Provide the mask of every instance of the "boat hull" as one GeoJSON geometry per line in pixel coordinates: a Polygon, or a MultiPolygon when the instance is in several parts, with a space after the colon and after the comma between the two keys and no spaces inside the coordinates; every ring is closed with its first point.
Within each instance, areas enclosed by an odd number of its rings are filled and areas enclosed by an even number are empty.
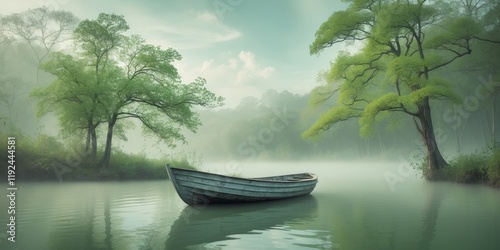
{"type": "Polygon", "coordinates": [[[317,182],[317,178],[314,174],[306,173],[258,178],[240,178],[171,167],[167,165],[167,170],[170,178],[177,192],[183,201],[190,205],[203,205],[217,203],[230,203],[251,202],[275,200],[290,198],[307,195],[311,193],[315,187],[317,182]]]}

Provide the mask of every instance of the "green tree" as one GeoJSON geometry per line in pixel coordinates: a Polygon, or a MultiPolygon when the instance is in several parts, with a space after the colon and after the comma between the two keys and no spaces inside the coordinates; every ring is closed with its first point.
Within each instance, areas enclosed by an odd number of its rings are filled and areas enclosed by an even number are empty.
{"type": "Polygon", "coordinates": [[[71,137],[82,132],[86,135],[85,151],[90,154],[92,163],[96,160],[97,148],[97,134],[96,129],[104,120],[102,112],[98,109],[97,98],[103,90],[96,82],[96,78],[93,71],[94,67],[89,67],[87,60],[59,52],[54,52],[46,63],[42,64],[41,68],[47,72],[52,74],[57,77],[51,84],[44,88],[37,88],[32,92],[32,96],[38,99],[38,116],[40,117],[50,112],[54,112],[59,120],[62,135],[65,137],[71,137]]]}
{"type": "MultiPolygon", "coordinates": [[[[18,77],[8,76],[6,73],[5,67],[7,62],[6,58],[7,58],[6,54],[10,47],[12,40],[5,36],[3,29],[0,29],[0,74],[1,72],[0,81],[0,88],[3,90],[0,94],[0,104],[6,111],[4,115],[4,112],[0,112],[0,119],[10,120],[12,123],[13,119],[14,102],[19,95],[18,88],[17,84],[19,81],[18,77]]],[[[0,18],[1,21],[1,15],[0,18]]]]}
{"type": "MultiPolygon", "coordinates": [[[[45,6],[28,10],[20,13],[16,13],[5,16],[0,19],[0,23],[5,31],[5,35],[9,37],[26,43],[33,53],[35,57],[35,66],[41,64],[56,47],[69,39],[71,34],[78,23],[78,20],[71,12],[59,10],[51,10],[45,6]]],[[[39,72],[37,68],[37,84],[39,81],[39,72]]]]}
{"type": "Polygon", "coordinates": [[[96,20],[83,20],[73,33],[78,55],[55,53],[42,67],[58,78],[46,88],[35,91],[34,95],[39,99],[42,114],[52,110],[59,113],[59,122],[68,129],[83,128],[87,133],[87,144],[91,141],[93,153],[97,146],[97,136],[96,129],[102,124],[106,125],[106,139],[103,155],[98,165],[103,168],[108,166],[112,149],[112,141],[124,120],[131,118],[139,120],[142,124],[147,135],[155,135],[170,146],[175,146],[176,142],[186,140],[181,133],[182,126],[194,132],[200,124],[197,113],[192,109],[196,106],[207,107],[221,106],[224,99],[216,96],[205,87],[206,81],[200,77],[190,84],[181,83],[181,78],[172,63],[181,59],[181,55],[175,50],[171,48],[166,49],[148,44],[140,36],[126,36],[122,33],[130,29],[123,16],[101,13],[96,20]]]}
{"type": "MultiPolygon", "coordinates": [[[[311,103],[319,105],[338,93],[337,104],[325,113],[307,130],[303,133],[303,137],[314,137],[339,122],[354,118],[359,119],[361,135],[369,135],[372,131],[375,122],[395,112],[405,114],[413,118],[415,126],[423,141],[427,150],[428,168],[425,175],[429,179],[436,178],[435,172],[447,164],[438,147],[431,112],[431,100],[459,100],[458,96],[454,93],[452,84],[445,79],[437,76],[433,72],[450,64],[459,58],[471,53],[474,41],[487,39],[480,37],[484,30],[476,16],[469,14],[478,12],[467,12],[465,8],[458,8],[461,2],[414,0],[403,1],[393,0],[353,0],[346,10],[333,13],[327,21],[321,25],[316,34],[316,39],[310,46],[310,54],[319,54],[326,48],[339,43],[349,43],[362,46],[357,52],[351,53],[344,51],[340,53],[326,74],[327,84],[313,89],[311,103]]],[[[494,8],[495,4],[489,4],[487,8],[494,8]]]]}

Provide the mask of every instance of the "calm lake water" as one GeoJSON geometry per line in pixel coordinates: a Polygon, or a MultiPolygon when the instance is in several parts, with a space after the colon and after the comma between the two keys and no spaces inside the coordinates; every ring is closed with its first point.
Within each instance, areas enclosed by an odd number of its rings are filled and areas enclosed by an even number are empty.
{"type": "Polygon", "coordinates": [[[0,223],[5,227],[0,233],[0,249],[49,249],[53,250],[102,249],[126,250],[131,249],[353,249],[420,249],[458,250],[465,249],[500,250],[500,190],[478,185],[461,185],[450,183],[427,183],[405,169],[398,169],[398,163],[331,163],[261,163],[256,165],[208,164],[203,169],[224,174],[235,174],[251,177],[298,172],[315,172],[319,177],[319,182],[311,196],[283,201],[238,205],[187,207],[177,195],[170,181],[115,182],[105,183],[18,183],[16,221],[16,243],[11,243],[6,240],[7,218],[6,188],[2,188],[0,223]]]}

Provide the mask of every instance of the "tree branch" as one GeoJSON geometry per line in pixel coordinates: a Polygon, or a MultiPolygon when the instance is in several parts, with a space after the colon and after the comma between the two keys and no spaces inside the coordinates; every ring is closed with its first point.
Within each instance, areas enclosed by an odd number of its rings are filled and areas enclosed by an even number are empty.
{"type": "Polygon", "coordinates": [[[471,54],[472,51],[469,47],[467,51],[462,53],[458,53],[458,54],[448,61],[444,63],[440,64],[428,69],[427,72],[429,72],[439,68],[447,65],[451,63],[457,59],[466,55],[471,54]]]}
{"type": "Polygon", "coordinates": [[[477,36],[474,36],[472,37],[478,40],[492,43],[499,44],[500,44],[500,41],[497,41],[484,38],[481,38],[477,36]]]}

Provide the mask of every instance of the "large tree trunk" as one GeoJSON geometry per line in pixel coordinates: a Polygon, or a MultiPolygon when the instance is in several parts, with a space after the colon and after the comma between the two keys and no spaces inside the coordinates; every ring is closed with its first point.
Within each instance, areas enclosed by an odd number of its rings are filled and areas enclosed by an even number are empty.
{"type": "Polygon", "coordinates": [[[497,146],[495,130],[496,123],[495,125],[495,118],[496,102],[496,97],[497,96],[493,95],[492,116],[492,132],[491,130],[492,138],[492,143],[494,148],[498,147],[497,146]]]}
{"type": "Polygon", "coordinates": [[[85,146],[85,153],[88,155],[90,155],[90,161],[93,165],[96,161],[97,153],[97,142],[96,127],[94,126],[89,126],[87,132],[87,134],[85,146]]]}
{"type": "Polygon", "coordinates": [[[111,153],[112,142],[114,125],[115,125],[117,118],[115,114],[108,123],[108,129],[107,133],[106,142],[104,153],[101,160],[99,164],[100,168],[104,168],[108,167],[110,159],[111,153]]]}
{"type": "Polygon", "coordinates": [[[97,152],[97,140],[96,129],[94,126],[93,128],[90,132],[91,142],[91,155],[90,153],[92,163],[94,163],[96,162],[97,152]]]}
{"type": "Polygon", "coordinates": [[[90,134],[90,130],[87,130],[87,133],[85,145],[85,153],[88,153],[89,152],[90,144],[90,138],[91,138],[90,134]]]}
{"type": "Polygon", "coordinates": [[[418,119],[420,124],[415,124],[421,136],[426,147],[427,155],[427,171],[424,170],[425,176],[429,180],[434,180],[439,178],[437,171],[448,164],[444,158],[439,150],[436,139],[433,125],[431,115],[431,111],[428,97],[423,102],[418,108],[418,119]]]}

